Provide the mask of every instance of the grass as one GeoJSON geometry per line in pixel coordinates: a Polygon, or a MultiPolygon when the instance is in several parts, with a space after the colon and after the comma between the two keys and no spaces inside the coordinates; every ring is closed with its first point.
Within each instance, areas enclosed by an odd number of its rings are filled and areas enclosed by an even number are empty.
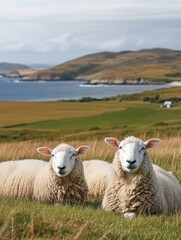
{"type": "Polygon", "coordinates": [[[159,97],[159,99],[161,99],[165,101],[169,99],[179,98],[181,93],[181,87],[169,87],[171,88],[166,88],[158,89],[150,91],[146,91],[142,93],[138,94],[133,94],[123,95],[119,97],[115,97],[112,99],[118,98],[120,100],[135,101],[142,101],[146,98],[154,98],[159,97]]]}
{"type": "Polygon", "coordinates": [[[37,129],[49,129],[72,130],[70,131],[79,130],[88,130],[92,128],[97,128],[101,129],[125,125],[139,126],[143,126],[155,124],[161,121],[169,122],[170,121],[180,121],[180,109],[162,109],[146,106],[148,107],[140,106],[136,106],[134,107],[130,107],[124,110],[118,111],[107,112],[99,115],[93,115],[88,117],[74,118],[58,120],[42,121],[24,125],[18,125],[17,128],[23,128],[28,129],[26,128],[37,129]]]}
{"type": "MultiPolygon", "coordinates": [[[[4,197],[0,196],[0,239],[66,239],[80,239],[84,240],[89,239],[130,239],[151,239],[179,240],[181,225],[181,212],[173,215],[162,214],[158,216],[139,216],[135,219],[131,220],[127,220],[123,218],[118,214],[114,214],[108,213],[101,209],[101,199],[96,199],[86,202],[85,206],[77,206],[73,207],[67,206],[58,206],[56,207],[34,201],[29,201],[4,197]]],[[[166,169],[173,172],[181,182],[181,158],[180,137],[168,138],[163,138],[160,145],[156,148],[149,151],[155,162],[166,169]]],[[[32,141],[15,143],[0,143],[0,160],[18,159],[27,158],[40,158],[35,148],[44,145],[53,147],[59,143],[56,141],[47,141],[43,142],[36,142],[32,141]]],[[[81,158],[87,159],[96,158],[103,159],[107,161],[111,161],[116,149],[109,147],[102,141],[88,141],[73,141],[67,142],[73,146],[77,147],[82,144],[86,144],[91,147],[91,151],[81,158]]],[[[145,136],[139,136],[145,139],[145,136]]]]}
{"type": "Polygon", "coordinates": [[[0,120],[0,127],[8,125],[18,124],[25,123],[29,123],[37,121],[43,121],[51,119],[55,120],[57,119],[61,119],[79,117],[94,115],[115,110],[120,110],[123,108],[118,101],[113,102],[101,101],[99,102],[88,103],[86,102],[82,103],[78,102],[0,102],[1,117],[0,120]]]}
{"type": "MultiPolygon", "coordinates": [[[[109,239],[113,240],[120,239],[162,239],[168,240],[179,239],[181,223],[179,214],[175,214],[174,216],[163,215],[159,216],[148,216],[150,217],[142,216],[132,220],[126,220],[117,215],[104,212],[100,207],[95,208],[89,203],[85,207],[80,207],[58,206],[59,207],[50,206],[36,202],[32,202],[17,200],[12,201],[11,199],[5,198],[7,199],[2,199],[6,204],[0,217],[1,224],[0,231],[0,235],[1,239],[63,239],[67,240],[71,239],[75,240],[80,239],[84,240],[89,239],[109,239]],[[6,218],[7,222],[3,223],[3,218],[6,218]]],[[[0,203],[0,209],[2,209],[2,205],[0,203]]]]}
{"type": "Polygon", "coordinates": [[[115,101],[87,102],[83,103],[77,102],[70,103],[65,102],[55,103],[14,103],[14,106],[7,103],[1,103],[4,108],[2,118],[0,121],[1,128],[0,135],[0,141],[15,141],[35,139],[42,139],[43,140],[48,138],[52,140],[91,139],[98,138],[96,139],[101,139],[109,135],[121,136],[122,135],[137,135],[141,133],[151,137],[155,135],[170,136],[181,135],[181,116],[179,106],[171,109],[161,109],[158,104],[146,103],[135,101],[115,101]],[[14,113],[16,105],[20,108],[17,111],[20,115],[14,113]],[[5,106],[9,106],[10,110],[9,112],[5,111],[5,106]],[[28,110],[30,114],[26,114],[28,110]]]}
{"type": "MultiPolygon", "coordinates": [[[[160,165],[167,170],[172,171],[181,180],[180,175],[181,177],[181,162],[180,160],[181,156],[181,152],[180,143],[181,137],[166,137],[161,139],[161,143],[158,147],[149,150],[153,158],[155,163],[160,165]]],[[[9,142],[0,143],[0,161],[4,161],[28,158],[42,159],[41,155],[37,153],[36,148],[43,146],[47,146],[53,148],[61,143],[57,141],[51,141],[48,139],[43,141],[31,141],[9,142]]],[[[87,154],[83,156],[83,159],[102,159],[111,162],[114,154],[115,153],[115,149],[108,146],[104,143],[103,139],[99,140],[90,140],[73,140],[75,141],[70,140],[65,142],[77,148],[78,146],[82,145],[86,145],[90,146],[91,150],[87,154]]],[[[136,136],[146,141],[147,137],[144,135],[138,135],[136,136]]],[[[123,136],[118,138],[120,140],[124,138],[123,136]]],[[[48,158],[44,158],[44,160],[48,160],[48,158]]]]}
{"type": "MultiPolygon", "coordinates": [[[[48,146],[53,148],[61,142],[65,142],[75,147],[82,145],[88,145],[92,149],[81,159],[101,159],[111,162],[114,156],[115,150],[104,143],[103,138],[109,136],[114,136],[121,140],[126,136],[133,135],[145,140],[151,137],[156,137],[161,138],[161,143],[158,147],[149,150],[154,162],[175,175],[181,183],[181,149],[180,145],[181,139],[181,118],[179,105],[171,109],[160,109],[159,104],[145,103],[141,101],[144,94],[151,95],[156,93],[148,92],[137,96],[137,100],[121,101],[119,97],[109,101],[87,102],[28,103],[6,102],[0,102],[0,108],[1,112],[0,125],[0,162],[4,161],[30,158],[41,159],[41,156],[36,152],[36,148],[42,146],[48,146]]],[[[120,239],[125,240],[140,239],[151,240],[155,239],[172,240],[179,240],[181,228],[181,212],[171,215],[162,214],[158,216],[139,216],[135,219],[127,220],[118,214],[107,213],[101,209],[101,199],[95,199],[86,202],[85,206],[77,206],[73,207],[67,206],[53,206],[35,201],[28,201],[0,196],[0,239],[5,240],[14,239],[52,239],[75,240],[98,239],[103,240],[108,239],[115,240],[120,239]]],[[[177,88],[159,91],[161,99],[165,96],[169,97],[176,94],[177,88]]],[[[45,157],[44,161],[50,160],[45,157]]]]}

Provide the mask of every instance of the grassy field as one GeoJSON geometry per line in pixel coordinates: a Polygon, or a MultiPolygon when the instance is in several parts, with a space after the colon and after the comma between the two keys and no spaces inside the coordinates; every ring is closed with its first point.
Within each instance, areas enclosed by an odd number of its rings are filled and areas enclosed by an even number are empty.
{"type": "MultiPolygon", "coordinates": [[[[101,159],[111,162],[114,156],[115,150],[104,143],[103,138],[109,136],[115,136],[121,140],[125,137],[132,134],[145,140],[151,137],[156,137],[161,138],[161,144],[155,148],[149,150],[154,162],[167,170],[172,171],[181,183],[181,109],[178,102],[172,109],[161,109],[160,104],[144,102],[141,100],[146,96],[154,96],[159,94],[160,98],[175,96],[179,93],[178,88],[162,90],[137,95],[126,96],[127,101],[123,98],[116,98],[108,101],[82,102],[33,103],[1,102],[0,105],[1,114],[0,121],[0,161],[4,161],[29,158],[41,159],[41,156],[36,152],[36,148],[42,146],[48,146],[53,148],[61,142],[65,142],[77,148],[81,144],[89,145],[92,149],[84,156],[82,156],[82,160],[94,159],[101,159]]],[[[150,240],[179,240],[181,229],[181,212],[171,215],[164,214],[157,216],[139,216],[135,219],[127,220],[118,214],[111,214],[106,212],[101,209],[101,199],[95,199],[86,202],[84,206],[77,206],[73,207],[67,206],[53,206],[33,201],[29,201],[4,197],[0,195],[0,239],[6,240],[15,239],[56,239],[75,240],[98,239],[103,240],[107,239],[150,240]]],[[[48,157],[43,160],[49,161],[48,157]]]]}
{"type": "MultiPolygon", "coordinates": [[[[177,213],[172,216],[163,214],[159,216],[138,216],[136,219],[130,220],[123,219],[119,214],[113,214],[107,213],[101,209],[101,199],[96,199],[89,201],[83,206],[79,207],[61,206],[56,207],[34,201],[18,200],[4,197],[0,197],[0,239],[75,239],[80,239],[84,240],[89,239],[130,239],[146,239],[153,240],[151,239],[179,240],[181,227],[181,213],[177,213]]],[[[149,151],[155,163],[174,173],[181,182],[181,158],[180,137],[163,138],[161,144],[156,148],[149,151]]],[[[27,142],[9,143],[0,143],[0,160],[19,159],[28,158],[41,158],[36,152],[36,147],[44,145],[52,147],[56,146],[59,142],[55,141],[36,142],[28,141],[27,142]]],[[[77,147],[81,144],[86,144],[91,147],[91,151],[85,155],[84,159],[99,158],[107,161],[111,161],[115,152],[113,148],[108,147],[103,141],[88,141],[73,141],[67,142],[71,145],[77,147]]]]}
{"type": "Polygon", "coordinates": [[[46,140],[47,138],[51,140],[69,140],[102,139],[108,135],[122,136],[129,135],[136,135],[145,134],[149,137],[158,136],[180,136],[181,132],[181,119],[180,102],[174,103],[174,107],[170,109],[166,109],[160,108],[160,103],[143,102],[143,99],[148,98],[159,98],[159,100],[163,100],[180,96],[181,87],[177,87],[173,88],[157,90],[140,94],[127,95],[108,99],[101,101],[81,102],[77,101],[73,102],[36,102],[32,103],[10,102],[0,102],[0,109],[1,113],[0,124],[0,141],[17,141],[34,139],[35,140],[46,140]]]}
{"type": "Polygon", "coordinates": [[[141,216],[131,220],[125,220],[120,216],[104,212],[99,206],[92,202],[88,202],[85,207],[75,207],[63,206],[55,207],[35,202],[31,202],[27,201],[6,199],[2,198],[0,204],[1,213],[0,220],[1,221],[0,234],[0,239],[52,239],[79,240],[101,240],[108,239],[112,240],[123,239],[135,240],[148,239],[148,240],[157,239],[167,240],[180,239],[180,231],[181,223],[179,214],[175,214],[174,216],[163,215],[159,216],[141,216]],[[6,223],[2,223],[5,217],[6,223]]]}
{"type": "Polygon", "coordinates": [[[40,121],[63,119],[89,116],[99,114],[110,111],[120,110],[123,108],[118,101],[112,102],[107,102],[102,101],[98,102],[94,102],[90,104],[89,102],[82,103],[76,102],[0,102],[1,117],[0,120],[0,127],[16,124],[29,123],[40,121]]]}

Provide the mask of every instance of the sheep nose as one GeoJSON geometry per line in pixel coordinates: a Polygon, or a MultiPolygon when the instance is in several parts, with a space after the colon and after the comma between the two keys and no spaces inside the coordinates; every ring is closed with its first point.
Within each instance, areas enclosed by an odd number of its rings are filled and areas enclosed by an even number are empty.
{"type": "Polygon", "coordinates": [[[133,164],[136,163],[136,160],[126,160],[131,166],[133,164]]]}
{"type": "Polygon", "coordinates": [[[57,166],[58,169],[62,171],[63,170],[67,167],[64,167],[66,166],[60,167],[57,166]]]}

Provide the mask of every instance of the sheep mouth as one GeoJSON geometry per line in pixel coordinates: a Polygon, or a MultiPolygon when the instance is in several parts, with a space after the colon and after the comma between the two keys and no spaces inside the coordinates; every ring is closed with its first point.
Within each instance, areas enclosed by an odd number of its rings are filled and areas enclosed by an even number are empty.
{"type": "Polygon", "coordinates": [[[132,165],[128,166],[127,166],[125,170],[128,172],[135,172],[137,169],[137,167],[132,165]]]}
{"type": "Polygon", "coordinates": [[[67,173],[67,171],[63,170],[59,170],[57,175],[61,177],[65,176],[67,173]]]}
{"type": "Polygon", "coordinates": [[[137,167],[133,165],[130,165],[126,168],[132,170],[133,170],[137,168],[137,167]]]}

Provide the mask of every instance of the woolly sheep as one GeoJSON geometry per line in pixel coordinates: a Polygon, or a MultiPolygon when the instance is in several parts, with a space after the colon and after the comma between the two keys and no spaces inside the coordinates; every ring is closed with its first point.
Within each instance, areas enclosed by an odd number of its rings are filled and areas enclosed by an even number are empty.
{"type": "MultiPolygon", "coordinates": [[[[103,197],[104,193],[109,181],[111,174],[111,163],[101,160],[85,160],[84,162],[83,160],[84,172],[85,177],[88,187],[88,199],[103,197]]],[[[165,170],[153,164],[153,168],[155,169],[156,167],[157,171],[164,171],[165,173],[165,170]]],[[[166,173],[170,174],[172,172],[166,172],[166,173]]]]}
{"type": "Polygon", "coordinates": [[[166,171],[158,166],[152,164],[151,159],[146,149],[153,147],[160,143],[160,139],[150,139],[146,142],[134,137],[129,137],[121,142],[114,138],[106,138],[104,142],[114,147],[118,148],[112,164],[112,171],[110,180],[106,189],[102,204],[103,208],[108,211],[124,213],[124,217],[130,218],[134,217],[136,213],[151,214],[155,214],[165,212],[172,213],[181,209],[181,187],[176,178],[171,173],[166,171]]]}
{"type": "Polygon", "coordinates": [[[86,181],[88,185],[88,198],[92,198],[103,197],[104,192],[109,180],[111,173],[111,164],[107,162],[100,160],[91,160],[87,161],[83,161],[84,171],[86,181]]]}
{"type": "Polygon", "coordinates": [[[66,144],[61,144],[54,148],[53,150],[47,147],[41,147],[37,149],[38,152],[46,156],[52,156],[49,162],[38,160],[32,160],[34,159],[26,160],[12,161],[4,162],[0,163],[0,171],[1,175],[0,188],[0,195],[12,196],[16,198],[35,199],[44,202],[52,204],[83,204],[87,197],[88,189],[85,179],[83,170],[83,166],[82,162],[79,158],[79,155],[84,153],[89,150],[89,146],[81,146],[76,149],[66,144]]]}

